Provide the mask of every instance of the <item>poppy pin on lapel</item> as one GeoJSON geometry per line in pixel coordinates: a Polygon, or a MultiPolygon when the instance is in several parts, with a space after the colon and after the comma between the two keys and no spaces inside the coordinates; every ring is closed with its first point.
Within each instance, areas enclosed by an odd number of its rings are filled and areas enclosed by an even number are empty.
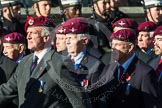
{"type": "Polygon", "coordinates": [[[131,80],[131,77],[128,73],[126,76],[126,80],[127,82],[131,80]]]}
{"type": "Polygon", "coordinates": [[[88,86],[88,80],[83,80],[82,82],[82,86],[86,89],[88,86]]]}
{"type": "Polygon", "coordinates": [[[43,68],[41,67],[39,69],[41,72],[43,68]]]}

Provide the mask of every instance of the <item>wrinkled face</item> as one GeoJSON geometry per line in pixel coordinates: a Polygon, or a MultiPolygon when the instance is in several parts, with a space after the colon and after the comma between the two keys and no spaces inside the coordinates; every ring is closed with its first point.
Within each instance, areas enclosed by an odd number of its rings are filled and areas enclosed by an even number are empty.
{"type": "Polygon", "coordinates": [[[73,7],[69,7],[64,10],[64,12],[66,16],[67,19],[71,19],[72,18],[81,16],[81,6],[71,6],[73,7]]]}
{"type": "Polygon", "coordinates": [[[19,50],[19,45],[18,44],[4,43],[3,42],[3,46],[4,50],[3,48],[3,54],[8,57],[15,61],[18,59],[21,54],[19,50]]]}
{"type": "Polygon", "coordinates": [[[42,27],[28,27],[27,31],[27,35],[28,49],[35,51],[38,51],[43,49],[44,48],[45,42],[43,38],[44,38],[46,37],[41,37],[41,33],[42,27]]]}
{"type": "Polygon", "coordinates": [[[72,57],[75,57],[76,56],[83,51],[86,46],[88,42],[85,40],[87,40],[86,36],[85,38],[81,38],[80,36],[76,36],[79,34],[66,34],[66,44],[68,52],[72,57]]]}
{"type": "Polygon", "coordinates": [[[112,52],[114,60],[118,61],[119,63],[123,63],[128,59],[130,51],[132,50],[131,47],[131,45],[134,45],[131,43],[122,41],[115,39],[113,39],[112,42],[112,52]]]}
{"type": "Polygon", "coordinates": [[[153,7],[149,9],[147,9],[147,16],[149,20],[150,21],[151,21],[157,24],[160,22],[162,22],[162,7],[153,7]],[[149,12],[149,10],[150,10],[150,11],[149,12]]]}
{"type": "Polygon", "coordinates": [[[62,51],[66,49],[66,38],[64,34],[56,34],[56,44],[57,52],[58,52],[62,51]]]}
{"type": "Polygon", "coordinates": [[[154,44],[154,42],[153,38],[150,38],[150,33],[148,32],[139,32],[138,36],[137,40],[138,38],[138,45],[140,48],[141,49],[145,50],[146,51],[152,48],[153,48],[154,44]]]}
{"type": "Polygon", "coordinates": [[[94,9],[97,14],[102,17],[103,17],[107,16],[110,12],[110,1],[108,0],[99,0],[95,3],[94,4],[94,9]]]}
{"type": "Polygon", "coordinates": [[[162,36],[158,35],[157,36],[156,34],[155,38],[154,42],[155,40],[154,44],[155,54],[162,56],[162,36]]]}
{"type": "Polygon", "coordinates": [[[39,2],[38,3],[38,8],[35,3],[34,5],[34,8],[36,12],[36,15],[39,16],[45,16],[46,17],[50,15],[51,7],[51,2],[49,1],[41,1],[39,2]],[[38,9],[39,7],[39,11],[38,9]],[[37,7],[37,8],[36,9],[36,7],[37,7]]]}

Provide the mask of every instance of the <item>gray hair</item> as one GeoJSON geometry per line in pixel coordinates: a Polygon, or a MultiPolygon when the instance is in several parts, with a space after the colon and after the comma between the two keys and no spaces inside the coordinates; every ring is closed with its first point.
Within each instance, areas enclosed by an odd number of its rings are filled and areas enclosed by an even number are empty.
{"type": "Polygon", "coordinates": [[[52,41],[54,38],[54,28],[52,27],[43,27],[43,29],[41,31],[41,35],[42,37],[46,36],[50,36],[52,41]]]}
{"type": "Polygon", "coordinates": [[[153,38],[154,31],[150,32],[149,33],[150,38],[153,38]]]}
{"type": "Polygon", "coordinates": [[[77,34],[77,35],[79,38],[79,40],[85,37],[88,37],[86,38],[90,39],[90,34],[77,34]]]}

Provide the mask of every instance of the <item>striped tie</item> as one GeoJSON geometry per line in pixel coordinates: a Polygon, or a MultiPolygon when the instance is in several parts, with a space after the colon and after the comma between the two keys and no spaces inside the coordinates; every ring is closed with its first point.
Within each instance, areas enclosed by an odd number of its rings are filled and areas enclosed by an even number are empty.
{"type": "Polygon", "coordinates": [[[124,72],[124,68],[120,65],[119,68],[120,72],[119,77],[120,80],[124,72]]]}
{"type": "Polygon", "coordinates": [[[39,58],[36,56],[35,55],[31,66],[31,72],[33,72],[37,65],[37,62],[39,58]]]}

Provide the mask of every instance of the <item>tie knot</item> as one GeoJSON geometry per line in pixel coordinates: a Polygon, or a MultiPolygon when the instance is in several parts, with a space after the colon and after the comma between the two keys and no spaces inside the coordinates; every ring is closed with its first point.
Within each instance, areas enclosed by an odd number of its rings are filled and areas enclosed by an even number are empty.
{"type": "Polygon", "coordinates": [[[122,67],[120,64],[119,69],[121,70],[119,71],[123,73],[124,71],[123,65],[122,67]]]}
{"type": "Polygon", "coordinates": [[[74,58],[71,58],[72,63],[75,64],[75,62],[74,58]]]}
{"type": "Polygon", "coordinates": [[[34,56],[33,62],[37,62],[39,58],[36,56],[34,56]]]}

